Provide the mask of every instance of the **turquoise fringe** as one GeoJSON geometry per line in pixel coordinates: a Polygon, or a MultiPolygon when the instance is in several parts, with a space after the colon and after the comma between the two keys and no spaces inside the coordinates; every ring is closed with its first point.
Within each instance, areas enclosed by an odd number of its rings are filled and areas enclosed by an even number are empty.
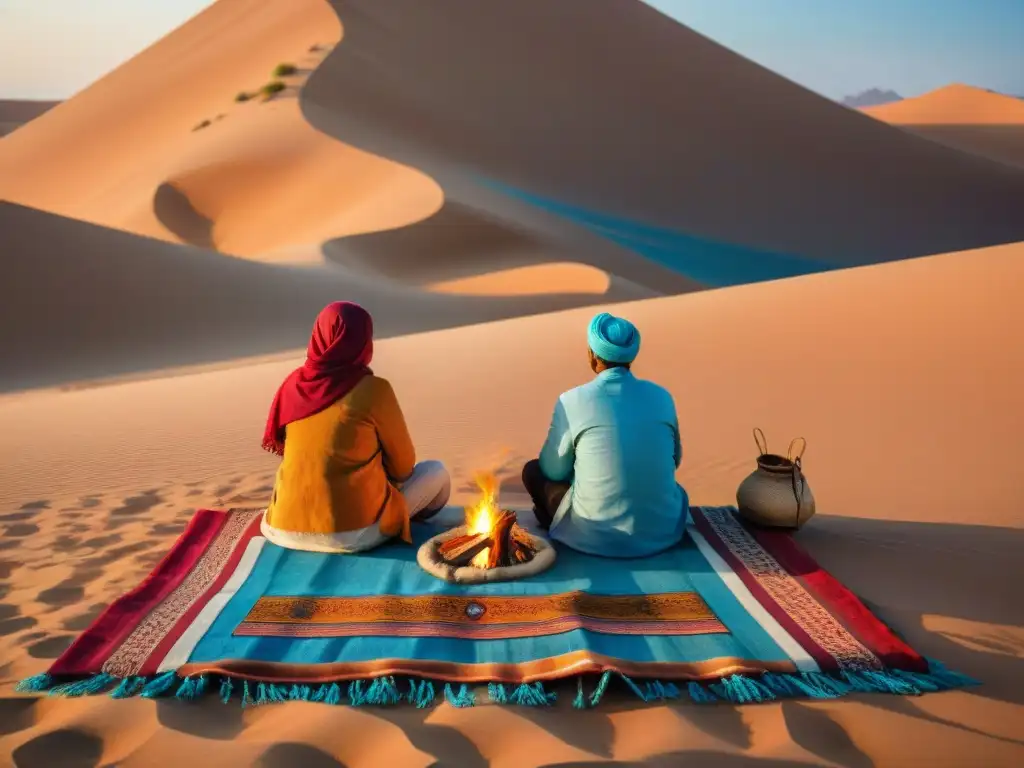
{"type": "Polygon", "coordinates": [[[123,678],[116,688],[108,694],[115,699],[130,698],[140,694],[145,687],[147,682],[145,677],[138,676],[134,677],[123,678]]]}
{"type": "Polygon", "coordinates": [[[552,705],[555,701],[558,694],[546,690],[541,682],[512,685],[493,683],[488,684],[488,696],[491,701],[498,704],[511,704],[534,707],[552,705]]]}
{"type": "Polygon", "coordinates": [[[410,690],[408,701],[418,708],[425,708],[430,706],[435,700],[435,691],[433,683],[427,680],[422,680],[418,683],[414,680],[409,680],[410,690]]]}
{"type": "Polygon", "coordinates": [[[146,684],[140,694],[144,698],[158,698],[165,695],[178,684],[179,679],[175,671],[168,671],[156,677],[146,684]]]}
{"type": "Polygon", "coordinates": [[[471,707],[475,705],[476,701],[475,693],[465,684],[460,685],[458,692],[454,691],[450,683],[446,683],[443,690],[445,700],[454,707],[461,708],[471,707]]]}
{"type": "Polygon", "coordinates": [[[52,688],[56,682],[49,674],[43,673],[20,681],[15,688],[15,692],[27,693],[44,692],[52,688]]]}
{"type": "MultiPolygon", "coordinates": [[[[577,691],[571,705],[579,710],[598,706],[614,679],[644,702],[675,700],[685,695],[698,704],[722,702],[746,704],[789,698],[835,699],[855,692],[915,695],[980,684],[976,680],[952,671],[937,661],[929,660],[929,672],[921,673],[898,670],[869,670],[845,671],[837,675],[810,672],[793,674],[766,673],[758,676],[734,675],[709,682],[690,681],[682,688],[669,681],[636,681],[617,672],[604,671],[588,695],[582,676],[577,679],[577,691]]],[[[204,697],[212,685],[212,677],[205,675],[182,678],[172,671],[149,677],[135,676],[121,679],[105,673],[77,680],[63,680],[45,673],[21,680],[14,689],[21,693],[41,693],[61,697],[89,696],[107,692],[114,699],[138,697],[150,699],[171,697],[190,702],[204,697]]],[[[342,686],[335,682],[314,685],[272,683],[220,677],[219,696],[227,704],[239,693],[242,707],[289,701],[303,701],[339,705],[344,701],[342,686]]],[[[434,682],[424,679],[407,679],[404,689],[393,675],[348,682],[345,692],[350,706],[391,706],[407,703],[421,709],[431,706],[438,699],[434,682]]],[[[554,705],[558,696],[541,682],[517,684],[488,683],[488,700],[494,704],[542,707],[554,705]]],[[[443,684],[442,698],[456,708],[474,707],[477,693],[468,685],[443,684]]]]}

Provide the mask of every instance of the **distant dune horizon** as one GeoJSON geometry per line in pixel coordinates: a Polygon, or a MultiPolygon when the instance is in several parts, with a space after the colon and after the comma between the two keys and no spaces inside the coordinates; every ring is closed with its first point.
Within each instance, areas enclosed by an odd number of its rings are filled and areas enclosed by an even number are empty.
{"type": "Polygon", "coordinates": [[[952,84],[920,96],[895,103],[865,108],[864,112],[878,120],[901,127],[911,133],[947,146],[1017,168],[1024,168],[1024,100],[992,91],[961,84],[952,84]]]}

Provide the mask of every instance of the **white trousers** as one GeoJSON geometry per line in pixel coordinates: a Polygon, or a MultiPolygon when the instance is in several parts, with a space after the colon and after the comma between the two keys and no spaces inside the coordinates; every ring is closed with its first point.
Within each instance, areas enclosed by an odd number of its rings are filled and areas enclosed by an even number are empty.
{"type": "MultiPolygon", "coordinates": [[[[268,524],[264,515],[261,525],[261,533],[267,540],[284,548],[325,553],[351,553],[369,550],[387,541],[389,537],[381,533],[377,523],[357,530],[329,534],[289,532],[274,528],[268,524]]],[[[418,463],[409,479],[401,485],[400,490],[406,501],[410,516],[413,520],[421,512],[438,510],[446,504],[450,495],[451,483],[448,471],[440,461],[429,460],[418,463]]]]}

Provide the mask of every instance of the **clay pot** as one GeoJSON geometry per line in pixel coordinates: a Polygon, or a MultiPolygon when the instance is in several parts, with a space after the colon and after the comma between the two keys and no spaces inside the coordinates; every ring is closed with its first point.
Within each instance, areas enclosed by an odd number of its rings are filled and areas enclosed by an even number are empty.
{"type": "Polygon", "coordinates": [[[760,451],[756,470],[741,483],[737,491],[737,505],[741,517],[757,525],[775,528],[798,529],[815,514],[815,501],[809,485],[802,471],[802,456],[806,447],[806,440],[798,437],[791,442],[786,456],[768,453],[767,444],[762,430],[755,428],[753,436],[760,451]],[[793,447],[799,440],[803,444],[798,455],[793,456],[793,447]]]}

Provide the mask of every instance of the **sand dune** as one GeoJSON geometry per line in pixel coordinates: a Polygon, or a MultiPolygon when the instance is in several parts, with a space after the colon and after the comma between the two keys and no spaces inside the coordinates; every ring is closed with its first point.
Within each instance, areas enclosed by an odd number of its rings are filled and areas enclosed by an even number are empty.
{"type": "Polygon", "coordinates": [[[991,125],[1024,124],[1024,100],[961,84],[952,84],[913,98],[904,99],[898,102],[866,108],[861,111],[883,121],[901,125],[991,125]]]}
{"type": "Polygon", "coordinates": [[[328,266],[301,267],[264,264],[106,229],[7,203],[0,203],[0,231],[5,232],[5,299],[0,304],[0,391],[58,384],[123,373],[239,358],[303,347],[314,317],[324,304],[337,299],[357,300],[375,312],[377,333],[383,337],[593,303],[600,295],[612,300],[648,295],[628,283],[610,283],[605,290],[584,292],[561,276],[536,293],[523,285],[536,275],[513,275],[498,296],[449,295],[473,291],[431,292],[381,274],[369,274],[328,266]]]}
{"type": "Polygon", "coordinates": [[[1024,167],[1024,100],[1018,99],[965,85],[955,84],[901,102],[868,108],[861,111],[881,121],[900,126],[913,133],[945,145],[1011,165],[1024,167]]]}
{"type": "MultiPolygon", "coordinates": [[[[265,262],[296,264],[323,263],[323,244],[338,260],[338,238],[396,228],[429,218],[428,230],[457,226],[454,240],[480,242],[468,233],[493,228],[489,241],[503,241],[510,229],[524,229],[523,224],[490,214],[476,215],[472,201],[435,218],[445,196],[436,182],[416,169],[358,150],[311,127],[302,117],[298,98],[306,79],[342,35],[338,20],[324,0],[264,3],[255,15],[248,0],[222,0],[64,105],[61,111],[0,148],[0,197],[59,214],[168,241],[189,244],[265,262]],[[298,64],[297,73],[283,78],[288,88],[267,103],[258,98],[236,104],[235,93],[257,89],[280,61],[298,64]]],[[[470,262],[451,263],[448,252],[422,253],[428,237],[417,231],[412,253],[419,253],[429,282],[472,273],[485,281],[492,270],[575,259],[562,243],[533,230],[530,252],[476,249],[470,262]]],[[[620,277],[618,285],[637,283],[649,289],[633,296],[692,288],[693,282],[654,264],[635,269],[628,252],[598,237],[590,264],[620,277]]],[[[356,271],[370,261],[372,270],[406,280],[408,237],[393,241],[361,240],[340,261],[356,271]]],[[[338,103],[338,109],[353,110],[359,105],[338,103]]],[[[518,284],[517,291],[529,291],[529,282],[518,284]]]]}
{"type": "Polygon", "coordinates": [[[23,125],[35,119],[60,102],[54,101],[30,100],[0,100],[0,137],[4,137],[23,125]]]}
{"type": "MultiPolygon", "coordinates": [[[[444,0],[428,6],[410,0],[385,4],[349,0],[332,3],[346,28],[344,40],[312,75],[303,92],[303,113],[314,126],[354,145],[424,171],[444,187],[446,203],[465,203],[573,244],[583,228],[708,284],[718,285],[1022,239],[1024,227],[1018,212],[1024,196],[1024,174],[934,144],[862,117],[749,62],[635,0],[611,0],[583,19],[582,2],[476,4],[462,0],[444,0]],[[735,255],[724,244],[747,246],[752,252],[735,255]],[[529,40],[529,58],[522,58],[522,40],[529,40]]],[[[567,251],[571,261],[594,258],[590,243],[567,251]]]]}
{"type": "MultiPolygon", "coordinates": [[[[613,0],[580,25],[580,4],[503,3],[486,11],[463,0],[444,0],[443,5],[338,3],[337,18],[323,0],[264,3],[255,15],[250,0],[223,0],[0,147],[0,196],[19,203],[136,233],[272,262],[319,262],[322,243],[333,260],[360,270],[371,246],[373,269],[401,273],[411,243],[431,242],[438,227],[471,219],[499,242],[510,229],[534,244],[530,253],[476,251],[485,272],[553,261],[584,263],[650,290],[667,293],[754,281],[1020,239],[1024,173],[950,151],[858,116],[743,59],[635,0],[613,0]],[[281,60],[300,65],[284,92],[269,102],[233,103],[234,93],[258,87],[281,60]],[[531,60],[523,66],[519,41],[531,39],[531,60]],[[644,57],[615,55],[619,51],[647,50],[644,57]]],[[[466,268],[435,252],[429,260],[433,283],[466,268]]]]}
{"type": "Polygon", "coordinates": [[[256,257],[267,252],[289,261],[282,248],[322,242],[333,237],[401,225],[428,216],[440,206],[443,195],[437,185],[421,173],[341,144],[311,128],[301,117],[296,96],[304,79],[341,35],[340,24],[323,0],[295,0],[260,3],[256,14],[251,0],[225,0],[217,3],[17,136],[0,148],[0,198],[79,219],[166,240],[216,248],[222,252],[256,257]],[[272,70],[280,63],[294,63],[297,73],[280,78],[288,87],[266,103],[259,95],[241,104],[234,100],[238,92],[254,92],[273,79],[272,70]]]}
{"type": "MultiPolygon", "coordinates": [[[[916,646],[985,681],[983,688],[910,700],[860,696],[843,703],[822,702],[706,709],[691,705],[639,709],[623,702],[589,712],[534,713],[496,707],[432,711],[330,710],[291,704],[244,713],[212,703],[193,709],[153,702],[6,700],[15,715],[0,747],[17,755],[86,751],[128,766],[171,752],[177,760],[250,762],[328,755],[347,764],[541,765],[569,761],[672,765],[690,758],[704,765],[1018,765],[1024,756],[1019,723],[1024,710],[1023,617],[1016,591],[1022,572],[1021,474],[1024,325],[1014,291],[1024,277],[1023,244],[617,306],[645,332],[638,373],[665,383],[676,396],[684,435],[683,479],[698,502],[726,503],[754,461],[751,426],[762,425],[774,447],[801,433],[809,442],[805,466],[820,503],[820,516],[800,535],[808,547],[916,646]]],[[[257,446],[267,401],[291,360],[64,392],[36,392],[0,399],[0,421],[19,448],[4,455],[5,541],[17,542],[17,554],[6,553],[7,612],[1,639],[9,680],[39,671],[102,606],[137,580],[164,550],[196,505],[259,503],[268,495],[275,462],[257,446]]],[[[556,392],[586,378],[583,332],[590,309],[544,315],[381,341],[374,367],[393,381],[405,408],[421,455],[442,458],[455,470],[457,500],[467,501],[472,470],[490,464],[500,466],[506,500],[517,500],[516,464],[538,449],[556,392]]]]}

